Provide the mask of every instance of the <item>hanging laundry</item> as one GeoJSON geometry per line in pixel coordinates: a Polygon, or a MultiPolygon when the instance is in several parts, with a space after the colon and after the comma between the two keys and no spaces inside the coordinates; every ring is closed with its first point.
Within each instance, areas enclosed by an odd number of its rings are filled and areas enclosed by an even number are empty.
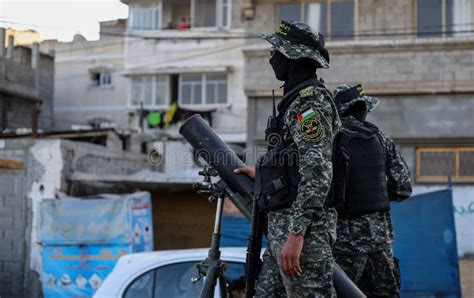
{"type": "Polygon", "coordinates": [[[159,112],[150,112],[147,116],[147,121],[149,126],[151,127],[155,127],[159,125],[162,121],[162,114],[159,112]]]}
{"type": "Polygon", "coordinates": [[[165,114],[164,117],[163,121],[165,124],[166,128],[168,128],[173,121],[173,119],[178,109],[176,102],[174,102],[171,106],[169,110],[164,113],[165,114]]]}

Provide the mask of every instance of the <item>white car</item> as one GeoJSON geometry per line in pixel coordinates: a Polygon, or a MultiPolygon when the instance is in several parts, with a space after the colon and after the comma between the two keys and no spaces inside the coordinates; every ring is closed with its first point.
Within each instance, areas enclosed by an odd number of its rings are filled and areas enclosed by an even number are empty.
{"type": "MultiPolygon", "coordinates": [[[[93,298],[143,298],[164,297],[168,298],[177,297],[199,297],[203,282],[203,278],[196,282],[191,281],[198,276],[196,264],[205,259],[208,254],[208,248],[204,249],[197,249],[158,251],[125,255],[120,258],[112,271],[108,276],[95,294],[93,298]]],[[[221,259],[227,263],[227,272],[226,277],[229,287],[229,293],[233,293],[234,298],[243,295],[245,287],[244,277],[245,273],[245,266],[246,248],[242,247],[235,248],[221,248],[221,259]]],[[[216,295],[218,290],[216,286],[216,295]]]]}

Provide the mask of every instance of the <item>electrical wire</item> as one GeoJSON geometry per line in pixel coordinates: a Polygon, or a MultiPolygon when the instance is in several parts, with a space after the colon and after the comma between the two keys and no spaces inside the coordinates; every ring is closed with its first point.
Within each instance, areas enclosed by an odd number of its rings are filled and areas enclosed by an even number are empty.
{"type": "MultiPolygon", "coordinates": [[[[387,30],[371,29],[361,30],[335,31],[328,35],[328,38],[374,37],[380,37],[405,36],[412,37],[416,35],[456,34],[457,33],[473,33],[474,29],[450,30],[446,30],[446,28],[463,27],[469,26],[474,27],[474,23],[470,22],[471,23],[455,23],[448,25],[442,25],[407,27],[391,28],[387,30]]],[[[199,40],[228,39],[259,39],[258,34],[229,35],[203,36],[148,36],[144,35],[151,32],[147,30],[143,30],[141,34],[129,32],[123,33],[101,32],[100,34],[102,35],[137,38],[145,40],[199,40]]],[[[17,22],[3,21],[0,20],[0,23],[8,23],[28,26],[41,27],[40,25],[21,23],[17,22]]],[[[140,28],[127,27],[131,30],[140,29],[140,28]]],[[[155,31],[165,31],[168,29],[158,29],[155,31]]],[[[222,31],[222,34],[228,34],[228,31],[222,31]]],[[[122,43],[122,41],[114,43],[117,44],[122,43]]],[[[177,33],[181,31],[176,30],[177,33]]]]}
{"type": "MultiPolygon", "coordinates": [[[[135,69],[139,69],[143,67],[157,67],[157,66],[174,62],[179,62],[183,61],[190,60],[215,54],[229,51],[238,49],[246,45],[244,44],[236,46],[236,45],[220,48],[202,53],[194,54],[177,58],[150,64],[150,63],[130,68],[125,69],[125,68],[118,69],[115,71],[132,71],[135,69]]],[[[56,81],[69,80],[77,78],[84,77],[84,73],[80,75],[72,75],[56,79],[56,81]]]]}

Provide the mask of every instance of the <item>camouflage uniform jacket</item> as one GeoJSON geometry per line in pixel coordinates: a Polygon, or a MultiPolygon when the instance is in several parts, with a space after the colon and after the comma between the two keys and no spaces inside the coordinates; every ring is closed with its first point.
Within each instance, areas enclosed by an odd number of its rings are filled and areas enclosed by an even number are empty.
{"type": "Polygon", "coordinates": [[[326,228],[333,221],[335,227],[335,216],[329,215],[324,205],[330,186],[332,178],[332,142],[340,127],[340,121],[332,95],[324,86],[312,85],[302,89],[290,105],[283,119],[282,138],[288,149],[297,149],[299,158],[298,169],[301,179],[298,185],[298,194],[291,207],[283,210],[270,211],[268,215],[270,238],[285,237],[289,233],[304,235],[309,226],[318,222],[325,222],[326,228]]]}
{"type": "MultiPolygon", "coordinates": [[[[335,254],[361,254],[379,251],[391,245],[394,239],[393,230],[390,213],[389,212],[377,212],[350,218],[339,218],[337,225],[337,240],[334,251],[335,254]]],[[[396,148],[392,140],[379,130],[380,138],[386,152],[386,167],[387,185],[390,201],[402,201],[408,198],[412,192],[410,171],[405,161],[396,148]]],[[[351,133],[344,127],[348,124],[361,124],[354,117],[350,116],[342,119],[343,124],[341,131],[351,133]]]]}

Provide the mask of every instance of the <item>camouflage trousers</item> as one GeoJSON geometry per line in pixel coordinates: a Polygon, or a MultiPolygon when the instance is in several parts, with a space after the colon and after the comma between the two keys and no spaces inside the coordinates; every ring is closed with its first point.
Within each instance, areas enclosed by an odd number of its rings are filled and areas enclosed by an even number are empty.
{"type": "Polygon", "coordinates": [[[300,259],[300,265],[303,271],[302,275],[296,278],[292,278],[285,275],[281,269],[280,254],[288,236],[288,232],[282,232],[283,227],[288,227],[280,224],[285,223],[285,214],[279,214],[277,218],[272,218],[269,214],[268,223],[268,238],[267,249],[264,255],[262,268],[257,282],[256,293],[256,297],[335,297],[335,292],[333,288],[333,268],[334,260],[332,254],[332,245],[335,239],[329,231],[326,224],[316,223],[309,228],[306,232],[300,259]],[[272,220],[278,220],[278,223],[272,222],[272,220]]]}
{"type": "Polygon", "coordinates": [[[400,273],[398,261],[393,255],[392,247],[388,246],[382,250],[366,254],[350,255],[335,255],[335,259],[337,263],[346,273],[350,279],[354,281],[361,290],[369,297],[399,297],[400,281],[400,273]]]}

